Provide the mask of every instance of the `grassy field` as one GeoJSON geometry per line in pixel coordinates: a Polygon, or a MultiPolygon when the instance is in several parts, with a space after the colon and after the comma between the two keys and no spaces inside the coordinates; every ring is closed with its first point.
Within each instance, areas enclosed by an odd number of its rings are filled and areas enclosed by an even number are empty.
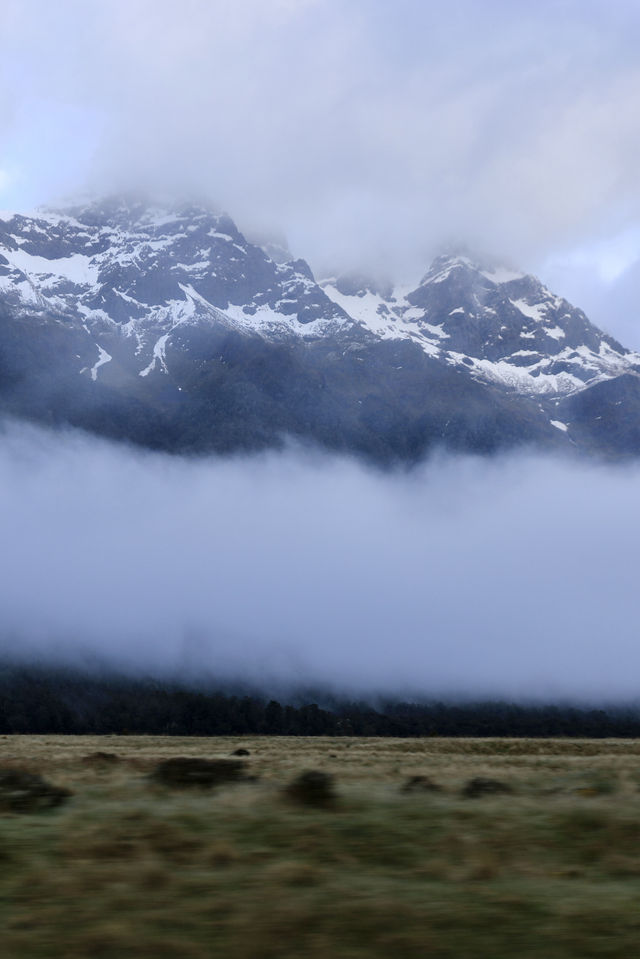
{"type": "Polygon", "coordinates": [[[634,957],[640,950],[640,742],[634,741],[259,738],[43,737],[0,736],[0,766],[25,768],[73,791],[73,796],[56,810],[34,814],[0,813],[0,944],[4,959],[57,956],[73,959],[127,959],[131,957],[274,959],[363,959],[371,957],[462,959],[634,957]],[[240,746],[250,750],[246,769],[260,779],[207,792],[164,789],[147,778],[157,761],[174,756],[227,757],[240,746]],[[331,809],[294,804],[283,795],[283,787],[305,768],[333,773],[339,798],[331,809]],[[472,799],[460,795],[466,781],[486,776],[508,784],[514,792],[472,799]],[[425,774],[442,790],[402,793],[403,782],[425,774]],[[121,761],[104,764],[83,761],[97,750],[115,753],[121,761]]]}

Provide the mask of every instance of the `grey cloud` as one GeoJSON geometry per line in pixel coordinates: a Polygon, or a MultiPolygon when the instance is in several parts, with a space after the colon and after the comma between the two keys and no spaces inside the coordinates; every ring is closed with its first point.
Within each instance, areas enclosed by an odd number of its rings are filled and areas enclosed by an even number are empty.
{"type": "Polygon", "coordinates": [[[523,457],[494,460],[435,458],[418,471],[402,474],[377,474],[351,461],[297,453],[225,460],[181,460],[119,448],[73,433],[58,435],[10,425],[2,435],[0,535],[5,546],[0,563],[0,603],[4,651],[79,661],[88,658],[147,673],[184,673],[276,683],[318,683],[346,690],[522,697],[628,698],[638,695],[640,597],[637,588],[639,521],[637,507],[638,467],[615,468],[523,457]]]}
{"type": "Polygon", "coordinates": [[[590,318],[599,326],[614,333],[626,347],[640,351],[640,258],[612,279],[606,279],[599,276],[594,264],[561,264],[548,266],[546,281],[556,288],[561,283],[564,297],[580,304],[590,318]]]}
{"type": "Polygon", "coordinates": [[[444,238],[459,238],[527,263],[562,245],[614,232],[640,216],[640,135],[638,129],[640,15],[635,3],[543,2],[535,5],[457,0],[446,4],[401,0],[392,7],[381,0],[312,0],[307,2],[204,0],[112,0],[103,4],[29,0],[6,5],[3,84],[20,114],[56,113],[63,105],[85,111],[90,137],[83,145],[80,131],[26,158],[41,193],[70,186],[65,172],[80,148],[86,179],[99,189],[135,181],[151,186],[198,189],[213,196],[247,227],[283,227],[297,255],[307,255],[318,269],[357,261],[414,274],[444,238]]]}

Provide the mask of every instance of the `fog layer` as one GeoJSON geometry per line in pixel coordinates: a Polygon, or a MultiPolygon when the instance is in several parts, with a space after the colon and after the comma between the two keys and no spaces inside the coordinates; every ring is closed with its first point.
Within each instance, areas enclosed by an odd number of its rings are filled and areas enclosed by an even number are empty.
{"type": "Polygon", "coordinates": [[[187,461],[129,450],[72,433],[56,434],[9,424],[1,436],[0,601],[3,653],[83,664],[94,656],[102,663],[136,671],[263,682],[330,684],[338,689],[399,694],[611,699],[638,695],[640,669],[638,568],[640,519],[636,504],[640,468],[611,468],[519,456],[507,459],[437,458],[410,474],[379,474],[350,461],[293,452],[250,458],[187,461]]]}

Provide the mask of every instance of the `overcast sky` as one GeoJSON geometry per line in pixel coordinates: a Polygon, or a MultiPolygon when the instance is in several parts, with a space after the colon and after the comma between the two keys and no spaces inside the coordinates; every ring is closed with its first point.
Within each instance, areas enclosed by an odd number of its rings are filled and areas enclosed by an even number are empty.
{"type": "Polygon", "coordinates": [[[227,209],[242,227],[269,226],[284,230],[295,253],[307,257],[317,272],[361,263],[416,278],[440,243],[462,240],[535,271],[629,344],[640,346],[640,310],[637,305],[640,241],[640,6],[636,0],[539,0],[534,4],[499,0],[177,0],[1,0],[0,208],[26,208],[87,187],[98,191],[135,185],[202,192],[227,209]]]}

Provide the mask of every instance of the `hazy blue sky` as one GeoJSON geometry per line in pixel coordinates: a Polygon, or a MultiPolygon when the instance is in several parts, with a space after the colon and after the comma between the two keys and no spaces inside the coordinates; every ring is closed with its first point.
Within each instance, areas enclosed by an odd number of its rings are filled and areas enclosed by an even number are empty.
{"type": "Polygon", "coordinates": [[[529,4],[492,0],[196,0],[3,0],[1,22],[0,207],[27,207],[85,187],[100,190],[136,184],[201,191],[229,210],[241,226],[273,226],[285,230],[296,254],[307,256],[317,271],[361,262],[416,277],[441,242],[461,239],[534,270],[593,313],[599,323],[640,347],[640,311],[637,304],[640,240],[640,7],[635,0],[544,0],[529,4]]]}

